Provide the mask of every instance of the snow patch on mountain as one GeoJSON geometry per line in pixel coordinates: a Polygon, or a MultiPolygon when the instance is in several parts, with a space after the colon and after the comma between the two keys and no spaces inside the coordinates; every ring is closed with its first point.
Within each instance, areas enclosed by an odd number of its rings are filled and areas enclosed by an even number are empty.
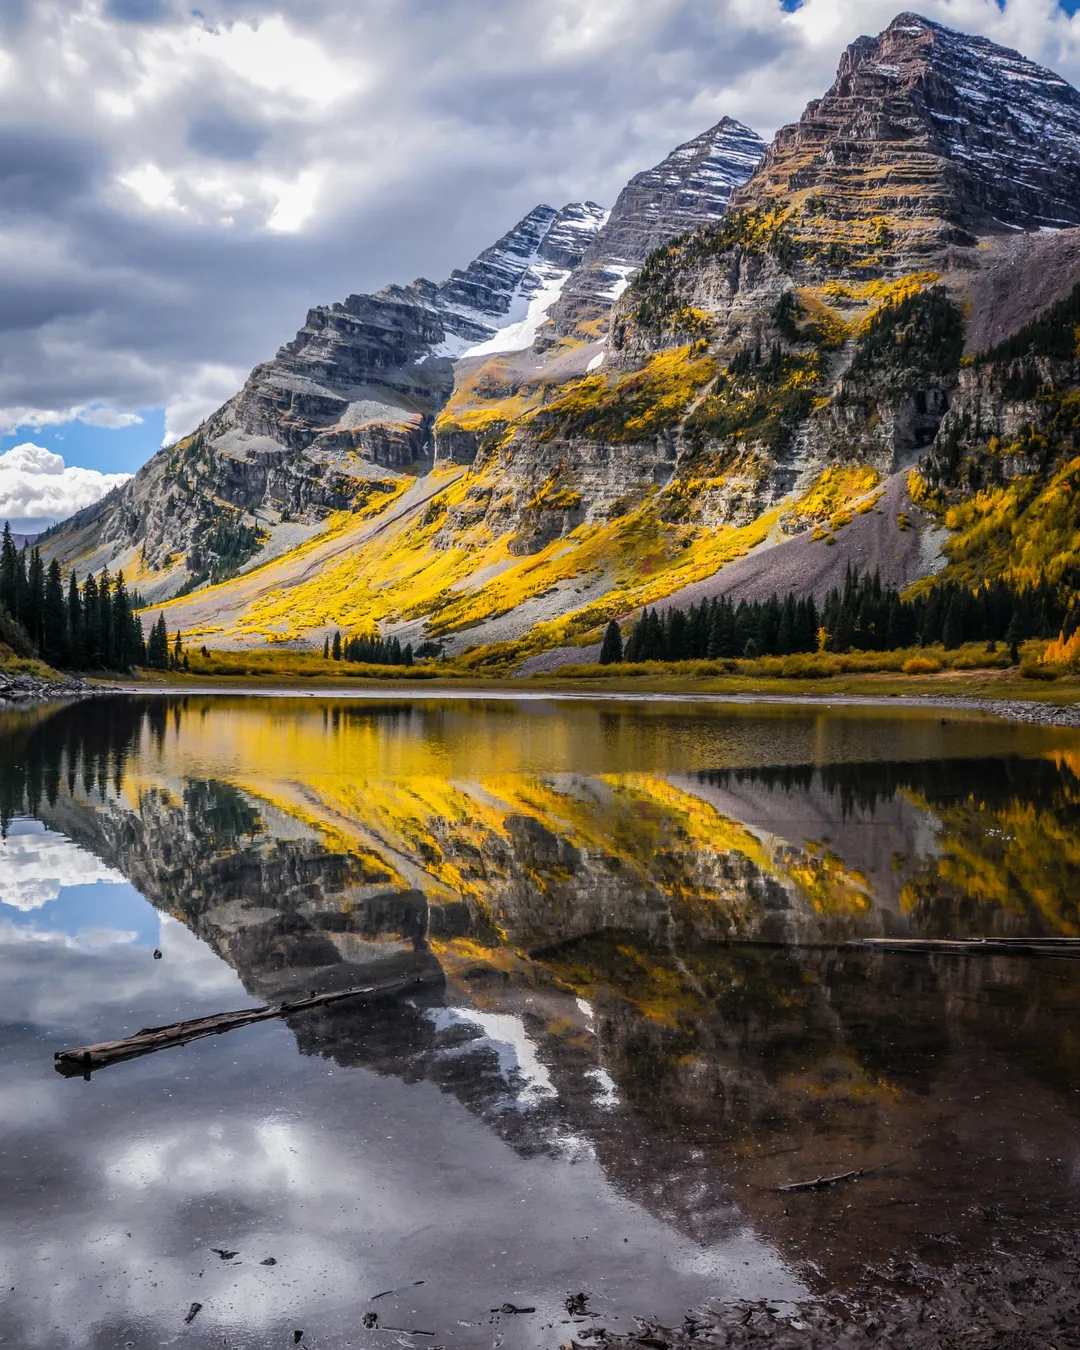
{"type": "Polygon", "coordinates": [[[522,350],[532,345],[567,281],[610,214],[594,202],[570,203],[558,212],[547,206],[536,207],[517,227],[462,272],[456,272],[431,295],[432,304],[442,318],[446,336],[432,354],[453,358],[483,356],[522,350]]]}
{"type": "Polygon", "coordinates": [[[543,325],[548,321],[548,312],[561,294],[572,269],[557,269],[548,264],[541,264],[530,270],[529,281],[538,283],[536,289],[529,294],[523,285],[520,289],[516,300],[527,305],[524,317],[498,330],[491,339],[468,348],[461,353],[462,357],[484,356],[523,350],[531,346],[543,325]]]}

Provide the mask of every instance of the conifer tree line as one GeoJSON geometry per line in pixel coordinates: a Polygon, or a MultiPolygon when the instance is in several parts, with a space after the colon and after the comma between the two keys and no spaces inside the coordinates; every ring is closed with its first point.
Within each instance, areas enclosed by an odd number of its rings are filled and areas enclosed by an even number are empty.
{"type": "Polygon", "coordinates": [[[343,639],[340,632],[335,632],[332,642],[328,637],[324,638],[323,653],[324,658],[359,663],[406,666],[413,666],[414,652],[411,643],[403,648],[398,638],[383,639],[376,634],[343,639]]]}
{"type": "MultiPolygon", "coordinates": [[[[150,634],[146,641],[144,663],[149,669],[189,669],[188,655],[183,650],[181,635],[178,629],[171,643],[163,614],[159,614],[158,620],[152,625],[150,634]]],[[[204,655],[207,649],[203,648],[204,655]]]]}
{"type": "Polygon", "coordinates": [[[74,570],[65,584],[57,559],[45,566],[38,549],[16,549],[9,526],[5,524],[0,551],[0,617],[3,621],[3,631],[25,655],[36,655],[53,666],[77,669],[127,670],[146,661],[142,625],[133,612],[139,599],[128,593],[122,571],[111,577],[106,567],[96,577],[89,572],[80,586],[74,570]]]}
{"type": "Polygon", "coordinates": [[[1029,637],[1050,638],[1061,632],[1068,636],[1080,626],[1080,608],[1072,604],[1072,589],[1042,581],[1020,589],[999,579],[976,590],[954,583],[944,583],[913,599],[903,599],[897,589],[882,584],[878,573],[862,573],[848,565],[843,587],[832,589],[820,606],[812,597],[798,598],[790,592],[782,599],[774,594],[768,601],[734,602],[721,595],[686,609],[643,610],[623,645],[617,623],[608,624],[600,655],[601,663],[735,658],[815,652],[881,651],[940,644],[952,650],[968,642],[1006,642],[1016,661],[1018,644],[1029,637]]]}

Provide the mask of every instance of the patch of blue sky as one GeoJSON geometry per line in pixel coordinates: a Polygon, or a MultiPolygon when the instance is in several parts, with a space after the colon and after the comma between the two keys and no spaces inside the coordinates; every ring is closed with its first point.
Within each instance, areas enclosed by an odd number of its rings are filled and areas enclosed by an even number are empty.
{"type": "Polygon", "coordinates": [[[39,427],[22,427],[0,438],[0,454],[24,442],[31,442],[62,456],[67,465],[93,469],[103,473],[133,473],[153,455],[160,446],[164,435],[165,421],[164,407],[140,412],[141,422],[130,426],[118,428],[96,426],[77,421],[39,427]]]}

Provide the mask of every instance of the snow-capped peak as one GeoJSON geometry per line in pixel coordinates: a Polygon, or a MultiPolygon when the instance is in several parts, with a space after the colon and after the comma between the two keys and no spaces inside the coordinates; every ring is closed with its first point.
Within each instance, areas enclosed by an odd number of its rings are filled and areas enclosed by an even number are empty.
{"type": "Polygon", "coordinates": [[[440,313],[447,336],[435,354],[454,357],[484,355],[521,350],[531,346],[567,280],[609,215],[593,201],[569,203],[558,212],[545,204],[534,209],[522,222],[462,271],[456,271],[430,294],[430,301],[440,313]]]}

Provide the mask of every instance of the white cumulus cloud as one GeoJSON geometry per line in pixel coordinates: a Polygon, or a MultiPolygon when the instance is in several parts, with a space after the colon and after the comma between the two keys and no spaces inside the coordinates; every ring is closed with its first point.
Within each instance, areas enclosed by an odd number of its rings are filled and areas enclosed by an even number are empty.
{"type": "Polygon", "coordinates": [[[177,391],[166,405],[164,445],[168,445],[195,430],[205,418],[215,411],[242,387],[247,372],[239,368],[205,362],[179,378],[177,391]]]}
{"type": "Polygon", "coordinates": [[[95,404],[58,409],[47,409],[27,407],[0,407],[0,435],[9,435],[21,430],[36,430],[48,426],[60,426],[73,422],[109,429],[119,429],[141,424],[144,420],[137,412],[121,411],[110,405],[95,404]]]}
{"type": "Polygon", "coordinates": [[[99,882],[122,882],[125,878],[62,835],[40,828],[32,831],[15,833],[0,841],[0,903],[25,912],[38,909],[58,898],[62,888],[99,882]]]}
{"type": "Polygon", "coordinates": [[[65,465],[64,457],[28,441],[0,455],[0,521],[9,520],[24,531],[43,529],[90,505],[127,480],[131,475],[123,473],[105,474],[86,468],[65,465]]]}

